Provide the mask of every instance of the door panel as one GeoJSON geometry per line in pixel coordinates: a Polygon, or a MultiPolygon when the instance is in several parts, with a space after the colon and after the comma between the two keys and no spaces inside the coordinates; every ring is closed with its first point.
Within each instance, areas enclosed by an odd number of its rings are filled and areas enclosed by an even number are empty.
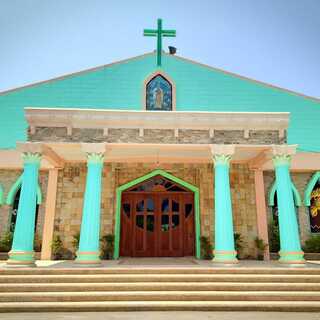
{"type": "Polygon", "coordinates": [[[193,193],[171,192],[128,192],[123,194],[122,199],[121,222],[121,234],[120,253],[122,256],[145,257],[176,257],[181,256],[194,255],[194,245],[195,237],[194,222],[193,193]]]}

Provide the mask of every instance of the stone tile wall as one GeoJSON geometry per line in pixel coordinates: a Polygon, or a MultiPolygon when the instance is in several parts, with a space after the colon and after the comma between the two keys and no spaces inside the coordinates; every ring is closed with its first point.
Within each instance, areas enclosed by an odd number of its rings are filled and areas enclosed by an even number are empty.
{"type": "MultiPolygon", "coordinates": [[[[159,168],[164,170],[200,188],[201,235],[208,236],[213,242],[214,226],[214,187],[213,164],[161,164],[160,167],[155,164],[135,163],[109,163],[104,166],[102,183],[101,226],[101,235],[113,233],[116,201],[115,195],[115,191],[117,187],[159,168]]],[[[64,245],[67,249],[74,252],[74,249],[72,244],[74,235],[80,231],[83,197],[85,188],[86,170],[86,164],[71,164],[66,166],[64,170],[59,172],[58,187],[55,222],[55,232],[60,235],[64,245]]],[[[241,165],[232,165],[230,174],[235,228],[235,232],[241,233],[244,243],[243,256],[255,256],[254,239],[257,235],[256,210],[254,188],[254,179],[253,172],[249,170],[247,166],[241,165]]]]}
{"type": "Polygon", "coordinates": [[[87,142],[131,143],[165,143],[210,144],[281,144],[286,142],[286,135],[281,138],[277,130],[249,130],[249,137],[245,139],[243,130],[214,130],[214,136],[210,137],[208,130],[191,130],[183,129],[179,130],[178,138],[174,136],[174,130],[168,129],[145,129],[143,136],[139,136],[139,129],[108,129],[108,135],[104,136],[102,129],[72,129],[72,135],[67,136],[67,128],[59,128],[37,127],[35,133],[28,132],[28,140],[32,141],[87,142]]]}

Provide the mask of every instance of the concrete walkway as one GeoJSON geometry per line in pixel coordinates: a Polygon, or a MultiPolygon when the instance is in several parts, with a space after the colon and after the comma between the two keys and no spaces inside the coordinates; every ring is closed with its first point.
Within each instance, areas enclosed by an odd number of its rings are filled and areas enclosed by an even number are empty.
{"type": "Polygon", "coordinates": [[[282,319],[280,320],[319,320],[320,316],[319,313],[308,313],[266,312],[107,312],[96,313],[94,312],[86,312],[84,313],[7,313],[0,314],[0,319],[13,320],[138,320],[142,319],[147,320],[207,320],[274,320],[282,319]]]}

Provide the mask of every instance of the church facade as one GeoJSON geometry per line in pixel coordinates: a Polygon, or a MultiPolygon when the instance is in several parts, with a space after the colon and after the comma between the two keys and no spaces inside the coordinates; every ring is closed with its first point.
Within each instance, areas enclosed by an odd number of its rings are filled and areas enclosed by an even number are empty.
{"type": "Polygon", "coordinates": [[[0,97],[1,114],[0,161],[0,238],[10,232],[14,235],[8,265],[34,264],[34,251],[40,251],[40,259],[52,259],[52,244],[54,237],[58,236],[67,252],[74,253],[76,263],[97,264],[100,260],[100,237],[107,235],[115,236],[113,258],[126,257],[170,257],[193,256],[199,259],[203,256],[204,241],[212,243],[214,262],[237,263],[238,258],[255,258],[257,254],[256,240],[262,240],[267,247],[263,257],[268,260],[271,247],[272,228],[276,228],[280,235],[279,246],[280,263],[304,263],[303,243],[310,237],[320,236],[320,147],[317,124],[320,114],[320,101],[197,63],[171,54],[163,53],[161,65],[156,65],[157,53],[153,52],[133,58],[2,93],[0,97]],[[235,233],[242,239],[241,249],[235,240],[235,233]],[[74,241],[78,234],[80,239],[75,248],[74,241]]]}

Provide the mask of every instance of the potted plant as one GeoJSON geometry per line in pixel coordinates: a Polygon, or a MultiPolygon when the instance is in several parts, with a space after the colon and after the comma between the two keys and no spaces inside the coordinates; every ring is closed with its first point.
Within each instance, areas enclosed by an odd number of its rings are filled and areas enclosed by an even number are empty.
{"type": "Polygon", "coordinates": [[[63,254],[63,246],[62,241],[60,237],[60,236],[55,234],[53,237],[53,239],[51,245],[53,258],[54,260],[58,260],[62,258],[63,254]]]}
{"type": "Polygon", "coordinates": [[[104,236],[99,240],[102,242],[101,251],[101,257],[102,259],[111,260],[113,259],[114,249],[114,238],[115,238],[113,234],[108,234],[104,236]]]}
{"type": "Polygon", "coordinates": [[[213,257],[213,248],[211,243],[208,237],[204,236],[201,236],[200,240],[201,244],[201,258],[207,260],[211,260],[213,257]]]}
{"type": "Polygon", "coordinates": [[[239,233],[234,233],[234,237],[235,249],[237,252],[237,258],[242,258],[240,257],[242,253],[243,243],[242,235],[239,233]]]}
{"type": "Polygon", "coordinates": [[[255,239],[255,243],[257,250],[257,256],[258,260],[264,260],[264,254],[266,249],[268,245],[263,241],[264,240],[257,237],[255,239]]]}

